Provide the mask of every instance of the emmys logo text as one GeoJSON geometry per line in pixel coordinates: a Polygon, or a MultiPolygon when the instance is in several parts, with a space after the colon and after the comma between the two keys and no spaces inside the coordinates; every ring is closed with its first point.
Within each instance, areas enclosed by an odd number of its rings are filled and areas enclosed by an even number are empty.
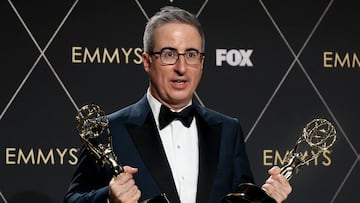
{"type": "Polygon", "coordinates": [[[79,150],[78,148],[57,148],[43,149],[39,148],[35,149],[36,148],[25,149],[13,147],[8,147],[10,148],[5,148],[4,155],[5,153],[5,164],[8,165],[76,165],[78,161],[78,157],[77,157],[79,150]]]}
{"type": "Polygon", "coordinates": [[[324,51],[326,52],[323,52],[323,66],[326,68],[347,68],[351,69],[356,68],[360,68],[360,61],[358,56],[357,53],[353,52],[354,53],[349,52],[341,53],[328,51],[324,51]]]}
{"type": "Polygon", "coordinates": [[[111,63],[120,64],[127,64],[131,63],[136,64],[142,64],[142,58],[141,56],[143,52],[141,48],[116,48],[112,49],[95,47],[97,48],[90,48],[78,46],[73,46],[71,52],[71,59],[72,63],[77,64],[113,64],[111,63]]]}
{"type": "Polygon", "coordinates": [[[253,67],[253,64],[250,58],[253,52],[253,50],[251,49],[229,49],[231,50],[223,49],[216,49],[216,66],[222,66],[223,64],[224,63],[230,66],[249,67],[253,67]]]}
{"type": "MultiPolygon", "coordinates": [[[[285,153],[282,153],[277,150],[263,150],[263,165],[266,166],[271,166],[276,165],[280,166],[285,164],[286,157],[289,153],[288,149],[285,153]]],[[[331,165],[332,161],[330,157],[331,152],[329,150],[325,150],[325,151],[312,161],[307,163],[307,165],[313,164],[315,166],[319,166],[319,165],[327,167],[331,165]]],[[[303,152],[303,158],[315,155],[315,152],[311,151],[307,151],[303,152]]]]}

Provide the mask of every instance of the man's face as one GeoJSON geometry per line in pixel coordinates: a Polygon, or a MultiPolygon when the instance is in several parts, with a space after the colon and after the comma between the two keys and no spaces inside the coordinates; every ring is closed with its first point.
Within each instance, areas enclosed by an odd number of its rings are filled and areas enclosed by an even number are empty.
{"type": "MultiPolygon", "coordinates": [[[[149,74],[150,80],[150,90],[152,95],[162,103],[175,109],[183,108],[192,98],[193,94],[197,87],[201,78],[203,67],[203,60],[201,60],[200,64],[194,65],[189,65],[186,63],[183,55],[179,55],[178,61],[172,65],[165,65],[160,59],[160,55],[156,54],[151,56],[147,53],[143,54],[144,69],[149,74]]],[[[172,49],[179,53],[184,53],[185,51],[194,50],[201,52],[202,42],[200,35],[196,28],[190,25],[181,23],[168,23],[156,28],[154,35],[154,48],[153,52],[158,52],[165,48],[172,49]]]]}

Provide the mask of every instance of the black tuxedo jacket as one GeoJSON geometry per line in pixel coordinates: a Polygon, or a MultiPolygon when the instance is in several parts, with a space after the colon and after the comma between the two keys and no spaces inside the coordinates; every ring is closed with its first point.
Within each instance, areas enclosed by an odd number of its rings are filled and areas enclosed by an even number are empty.
{"type": "MultiPolygon", "coordinates": [[[[136,183],[142,194],[141,201],[154,197],[164,192],[171,203],[180,203],[176,188],[163,146],[149,105],[145,95],[140,101],[108,116],[110,123],[110,130],[113,137],[113,149],[118,158],[119,162],[123,165],[128,165],[140,169],[134,176],[136,183]]],[[[235,191],[239,184],[245,182],[253,182],[253,179],[248,160],[243,139],[243,135],[238,120],[200,106],[194,103],[196,111],[196,118],[199,135],[199,173],[197,191],[197,203],[220,203],[220,200],[227,194],[235,191]]],[[[108,196],[108,185],[113,173],[109,167],[102,167],[94,161],[94,157],[90,155],[83,149],[80,156],[78,166],[73,177],[64,201],[68,203],[82,203],[86,202],[97,203],[105,203],[108,196]]]]}

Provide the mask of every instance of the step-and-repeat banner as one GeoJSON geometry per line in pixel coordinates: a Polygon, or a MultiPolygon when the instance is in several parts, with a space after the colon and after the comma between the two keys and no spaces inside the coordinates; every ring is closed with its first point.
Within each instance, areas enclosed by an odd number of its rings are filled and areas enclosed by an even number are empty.
{"type": "MultiPolygon", "coordinates": [[[[293,1],[259,0],[173,0],[151,1],[142,0],[102,1],[86,0],[50,1],[40,0],[34,1],[2,0],[0,8],[1,43],[0,80],[0,202],[20,203],[24,202],[61,203],[77,163],[81,142],[76,130],[76,110],[85,104],[96,103],[109,113],[135,102],[145,94],[148,80],[142,65],[142,34],[147,20],[163,6],[170,5],[182,7],[196,14],[202,23],[206,36],[206,58],[202,82],[196,92],[195,100],[203,105],[240,119],[243,129],[249,157],[257,184],[261,185],[267,177],[267,170],[274,165],[282,165],[286,155],[301,135],[306,124],[314,118],[325,118],[333,124],[337,131],[337,139],[332,148],[321,153],[317,158],[301,167],[299,172],[291,180],[293,192],[286,202],[298,203],[303,202],[334,202],[339,203],[360,201],[355,197],[360,187],[360,135],[360,93],[360,29],[359,24],[360,14],[357,0],[311,0],[293,1]]],[[[311,156],[315,153],[312,149],[303,151],[303,156],[311,156]]]]}

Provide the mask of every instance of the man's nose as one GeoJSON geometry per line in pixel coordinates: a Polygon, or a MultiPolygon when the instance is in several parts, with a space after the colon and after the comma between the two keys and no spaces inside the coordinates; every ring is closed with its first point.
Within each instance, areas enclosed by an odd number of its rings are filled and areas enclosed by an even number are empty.
{"type": "Polygon", "coordinates": [[[179,57],[177,63],[175,65],[175,70],[180,74],[182,74],[186,72],[186,68],[187,64],[185,60],[185,56],[183,55],[179,55],[179,57]]]}

